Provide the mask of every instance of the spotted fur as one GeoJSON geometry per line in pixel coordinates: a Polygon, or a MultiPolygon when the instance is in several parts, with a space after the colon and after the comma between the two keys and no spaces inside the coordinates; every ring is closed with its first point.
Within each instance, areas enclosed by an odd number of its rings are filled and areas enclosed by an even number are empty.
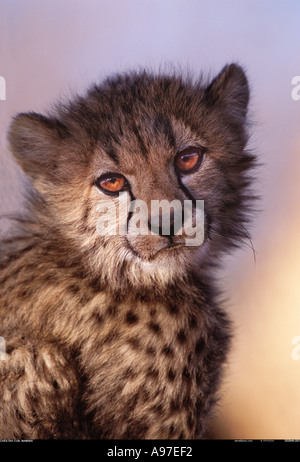
{"type": "Polygon", "coordinates": [[[6,358],[0,362],[0,438],[119,438],[123,439],[166,438],[174,439],[202,437],[215,402],[230,339],[230,323],[219,303],[213,274],[221,255],[247,238],[246,222],[252,201],[248,188],[250,181],[248,173],[254,165],[254,157],[246,151],[248,86],[244,72],[238,65],[227,65],[212,82],[175,75],[156,75],[146,72],[117,75],[91,87],[84,96],[58,106],[46,116],[34,113],[20,114],[13,121],[8,135],[13,155],[33,184],[27,198],[27,211],[17,222],[14,232],[1,242],[0,305],[0,334],[6,340],[6,358]],[[96,230],[98,202],[108,197],[95,186],[95,180],[105,171],[121,172],[131,183],[128,199],[139,198],[150,204],[151,199],[168,200],[205,199],[205,241],[200,247],[163,247],[169,238],[160,234],[149,236],[99,236],[96,230]],[[187,178],[180,178],[172,166],[177,151],[199,144],[206,149],[205,159],[199,170],[187,178]]]}

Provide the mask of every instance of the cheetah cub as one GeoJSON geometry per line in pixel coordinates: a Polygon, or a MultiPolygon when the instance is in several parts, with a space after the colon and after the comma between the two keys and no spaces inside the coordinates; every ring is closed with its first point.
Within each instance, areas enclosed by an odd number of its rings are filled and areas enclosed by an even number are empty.
{"type": "Polygon", "coordinates": [[[221,256],[247,238],[246,226],[253,199],[248,188],[255,157],[246,150],[248,135],[247,123],[248,85],[243,69],[235,64],[229,64],[211,81],[175,74],[156,74],[146,71],[119,74],[89,88],[85,95],[57,105],[46,116],[31,112],[17,115],[12,122],[8,136],[11,150],[18,164],[30,179],[32,187],[27,192],[25,212],[17,218],[15,228],[1,241],[0,278],[0,334],[6,345],[5,357],[0,362],[0,438],[61,439],[196,439],[204,436],[210,414],[217,399],[218,388],[231,336],[230,322],[218,303],[214,275],[221,256]]]}

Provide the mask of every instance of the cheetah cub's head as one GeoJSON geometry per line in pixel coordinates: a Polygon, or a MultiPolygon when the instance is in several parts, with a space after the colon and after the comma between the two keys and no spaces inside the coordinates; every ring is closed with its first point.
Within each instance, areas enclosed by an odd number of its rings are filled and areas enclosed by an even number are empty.
{"type": "Polygon", "coordinates": [[[181,276],[240,241],[247,235],[244,225],[246,220],[249,200],[247,188],[249,182],[247,174],[255,159],[245,149],[247,138],[246,118],[249,95],[247,80],[241,67],[233,64],[224,68],[219,75],[210,82],[174,75],[156,75],[146,72],[118,75],[90,88],[84,97],[77,97],[69,103],[59,104],[47,117],[34,113],[20,114],[14,119],[8,136],[13,154],[24,171],[31,179],[34,190],[30,205],[37,220],[47,231],[47,236],[61,236],[61,252],[74,252],[83,261],[87,269],[109,280],[129,277],[131,282],[165,282],[181,276]]]}

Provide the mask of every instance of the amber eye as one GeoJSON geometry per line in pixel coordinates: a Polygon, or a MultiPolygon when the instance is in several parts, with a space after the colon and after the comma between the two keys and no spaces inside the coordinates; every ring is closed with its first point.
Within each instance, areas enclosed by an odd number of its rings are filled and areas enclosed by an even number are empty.
{"type": "Polygon", "coordinates": [[[184,174],[192,173],[197,170],[201,163],[203,158],[203,149],[199,148],[188,148],[178,154],[175,159],[175,166],[177,171],[184,174]]]}
{"type": "Polygon", "coordinates": [[[118,174],[112,174],[106,174],[97,179],[95,183],[101,189],[106,193],[111,194],[115,194],[120,192],[125,189],[125,188],[127,184],[126,180],[122,175],[118,174]]]}

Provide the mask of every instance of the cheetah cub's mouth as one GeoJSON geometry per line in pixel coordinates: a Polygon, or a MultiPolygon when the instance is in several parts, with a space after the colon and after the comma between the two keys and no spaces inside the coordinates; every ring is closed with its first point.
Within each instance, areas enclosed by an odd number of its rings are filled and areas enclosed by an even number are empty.
{"type": "Polygon", "coordinates": [[[158,238],[151,236],[148,238],[143,236],[138,239],[134,238],[127,237],[127,243],[129,248],[132,252],[143,260],[152,261],[156,259],[156,257],[161,256],[161,257],[173,254],[176,255],[186,247],[185,241],[182,239],[174,241],[172,237],[168,238],[166,237],[162,237],[158,238]]]}
{"type": "Polygon", "coordinates": [[[128,233],[126,237],[126,244],[130,251],[142,259],[150,262],[159,259],[169,258],[173,256],[177,257],[180,255],[184,255],[198,252],[204,245],[207,239],[207,232],[205,228],[203,230],[196,232],[192,235],[187,236],[186,234],[178,235],[159,235],[152,234],[148,236],[138,236],[128,233]]]}

